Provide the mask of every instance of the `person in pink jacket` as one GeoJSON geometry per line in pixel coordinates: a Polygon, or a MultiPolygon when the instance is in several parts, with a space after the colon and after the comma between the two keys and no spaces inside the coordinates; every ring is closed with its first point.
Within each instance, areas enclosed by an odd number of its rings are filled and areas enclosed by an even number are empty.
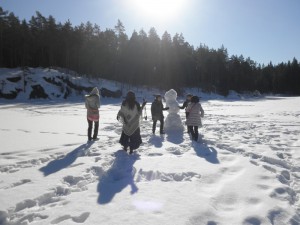
{"type": "Polygon", "coordinates": [[[97,87],[95,87],[91,92],[89,95],[85,95],[85,106],[87,110],[88,131],[88,141],[94,140],[98,140],[97,139],[99,124],[99,118],[100,98],[99,91],[97,87]],[[93,135],[92,137],[93,122],[94,124],[94,130],[93,135]]]}
{"type": "Polygon", "coordinates": [[[204,115],[204,111],[200,103],[199,102],[199,97],[197,96],[193,96],[191,99],[191,101],[186,109],[187,115],[186,125],[188,126],[189,132],[191,135],[193,140],[197,141],[199,135],[198,128],[202,126],[201,116],[202,118],[204,115]]]}

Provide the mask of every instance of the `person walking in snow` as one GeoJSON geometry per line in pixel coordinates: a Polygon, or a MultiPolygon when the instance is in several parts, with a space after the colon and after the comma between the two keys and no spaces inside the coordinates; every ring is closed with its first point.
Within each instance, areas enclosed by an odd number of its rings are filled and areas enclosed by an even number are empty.
{"type": "Polygon", "coordinates": [[[122,132],[119,143],[123,146],[124,150],[127,152],[129,146],[130,153],[131,155],[135,149],[139,148],[139,147],[142,142],[141,136],[140,133],[140,122],[143,109],[146,104],[146,102],[144,99],[142,106],[136,101],[135,93],[131,91],[129,91],[126,96],[126,98],[123,102],[119,111],[117,117],[118,120],[123,123],[122,132]]]}
{"type": "Polygon", "coordinates": [[[87,110],[88,131],[88,141],[95,140],[97,140],[99,124],[99,114],[100,102],[100,98],[99,91],[97,87],[94,87],[90,93],[89,95],[85,95],[85,106],[87,110]],[[93,122],[94,124],[94,130],[93,135],[92,137],[93,122]]]}
{"type": "MultiPolygon", "coordinates": [[[[192,94],[188,94],[186,97],[186,99],[181,107],[178,108],[183,109],[185,109],[186,118],[187,120],[188,115],[187,110],[186,112],[188,104],[191,102],[191,99],[193,95],[192,94]]],[[[187,131],[189,134],[189,130],[187,126],[187,131]]]]}
{"type": "Polygon", "coordinates": [[[191,98],[191,102],[188,105],[186,111],[188,114],[186,123],[188,127],[188,129],[191,135],[193,140],[197,141],[199,135],[198,128],[202,126],[201,116],[202,118],[204,115],[204,111],[200,103],[199,102],[199,98],[198,96],[194,96],[191,98]]]}
{"type": "Polygon", "coordinates": [[[161,95],[155,95],[155,99],[152,104],[151,107],[151,111],[153,123],[152,131],[154,135],[155,134],[156,126],[157,121],[160,121],[160,134],[164,134],[164,119],[163,110],[167,110],[170,108],[168,107],[164,108],[163,104],[162,103],[162,99],[161,95]]]}

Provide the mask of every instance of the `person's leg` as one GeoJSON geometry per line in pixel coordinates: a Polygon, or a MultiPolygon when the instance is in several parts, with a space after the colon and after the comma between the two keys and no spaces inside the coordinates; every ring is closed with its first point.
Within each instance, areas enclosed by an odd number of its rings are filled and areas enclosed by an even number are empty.
{"type": "Polygon", "coordinates": [[[129,147],[129,136],[127,135],[123,132],[122,132],[119,143],[122,145],[124,150],[127,151],[128,145],[129,147]]]}
{"type": "Polygon", "coordinates": [[[129,142],[130,154],[134,153],[133,152],[133,150],[138,149],[142,142],[141,136],[140,133],[140,128],[138,128],[129,138],[129,142]]]}
{"type": "Polygon", "coordinates": [[[93,124],[93,122],[89,120],[87,120],[88,122],[88,139],[89,141],[92,140],[92,136],[91,136],[93,124]]]}
{"type": "Polygon", "coordinates": [[[188,126],[188,130],[192,137],[193,139],[194,137],[194,135],[193,126],[188,126]]]}
{"type": "Polygon", "coordinates": [[[198,126],[194,126],[194,140],[197,141],[198,141],[199,132],[198,131],[198,126]]]}
{"type": "Polygon", "coordinates": [[[99,122],[100,121],[95,121],[94,124],[95,122],[94,126],[95,124],[94,129],[93,139],[97,139],[98,134],[99,122]]]}
{"type": "Polygon", "coordinates": [[[157,120],[153,120],[153,124],[152,131],[154,135],[156,127],[157,120]]]}
{"type": "Polygon", "coordinates": [[[164,134],[164,118],[161,118],[160,121],[160,134],[164,134]]]}

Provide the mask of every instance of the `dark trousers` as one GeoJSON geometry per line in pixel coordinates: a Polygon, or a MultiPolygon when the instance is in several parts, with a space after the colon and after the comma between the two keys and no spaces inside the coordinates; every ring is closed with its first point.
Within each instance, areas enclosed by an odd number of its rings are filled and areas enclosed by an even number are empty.
{"type": "Polygon", "coordinates": [[[197,141],[198,139],[199,134],[198,130],[198,126],[188,126],[189,133],[192,135],[193,140],[197,141]]]}
{"type": "MultiPolygon", "coordinates": [[[[164,122],[164,118],[162,118],[158,121],[160,121],[160,132],[163,132],[164,122]]],[[[153,133],[155,133],[157,121],[159,120],[153,120],[153,130],[152,128],[153,133]]]]}
{"type": "Polygon", "coordinates": [[[88,122],[88,140],[96,139],[98,134],[99,122],[99,121],[93,121],[87,120],[88,122]],[[94,129],[93,138],[92,136],[93,122],[94,122],[94,129]]]}
{"type": "Polygon", "coordinates": [[[133,151],[133,150],[138,149],[142,142],[141,136],[140,133],[140,128],[139,128],[130,136],[126,135],[123,131],[119,142],[124,148],[124,150],[127,150],[128,146],[130,149],[130,153],[134,152],[133,151]]]}

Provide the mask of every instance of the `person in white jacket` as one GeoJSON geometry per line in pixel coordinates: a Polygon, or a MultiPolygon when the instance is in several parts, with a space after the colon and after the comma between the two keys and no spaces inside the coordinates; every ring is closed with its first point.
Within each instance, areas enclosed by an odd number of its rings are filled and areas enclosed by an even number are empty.
{"type": "Polygon", "coordinates": [[[132,154],[135,149],[139,148],[139,147],[142,142],[141,136],[140,133],[140,123],[142,112],[143,109],[146,104],[146,101],[143,102],[142,106],[137,102],[135,97],[135,93],[131,91],[130,90],[127,94],[126,98],[123,102],[119,111],[117,117],[118,120],[123,123],[122,132],[121,137],[119,142],[123,146],[125,151],[127,151],[128,146],[130,150],[130,154],[132,154]]]}
{"type": "Polygon", "coordinates": [[[90,93],[89,95],[85,95],[85,106],[87,110],[88,131],[88,141],[95,140],[97,140],[99,124],[99,119],[100,115],[99,114],[100,102],[100,98],[99,91],[97,87],[95,87],[90,93]],[[93,135],[92,137],[93,122],[94,124],[94,130],[93,135]]]}
{"type": "Polygon", "coordinates": [[[193,140],[197,141],[199,135],[198,128],[202,126],[201,116],[202,118],[204,115],[204,111],[200,103],[199,102],[199,98],[198,96],[194,96],[191,98],[191,102],[188,105],[187,110],[186,108],[187,116],[186,125],[188,126],[189,132],[191,135],[193,140]]]}

